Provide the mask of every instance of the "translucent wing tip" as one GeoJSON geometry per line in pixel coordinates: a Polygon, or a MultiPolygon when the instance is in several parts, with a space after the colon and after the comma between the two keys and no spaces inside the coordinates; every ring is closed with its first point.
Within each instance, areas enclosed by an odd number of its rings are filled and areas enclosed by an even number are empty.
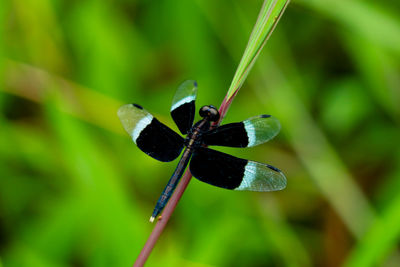
{"type": "Polygon", "coordinates": [[[186,80],[179,86],[173,98],[172,102],[172,106],[171,110],[173,110],[182,103],[180,102],[188,102],[195,99],[197,94],[197,82],[194,80],[186,80]]]}
{"type": "Polygon", "coordinates": [[[125,104],[118,109],[117,114],[120,119],[125,118],[127,117],[125,116],[129,116],[129,115],[133,110],[138,109],[142,109],[144,108],[139,105],[135,104],[125,104]]]}
{"type": "Polygon", "coordinates": [[[281,129],[281,125],[279,120],[275,117],[271,115],[263,114],[264,115],[260,115],[256,117],[252,117],[255,118],[263,119],[267,120],[270,127],[273,126],[274,126],[278,129],[280,130],[281,129]]]}
{"type": "Polygon", "coordinates": [[[244,177],[241,183],[235,190],[256,191],[261,192],[278,191],[286,188],[287,182],[285,175],[279,169],[268,164],[260,163],[252,161],[249,161],[245,167],[244,177]]]}
{"type": "Polygon", "coordinates": [[[141,106],[137,104],[125,104],[118,109],[117,114],[125,130],[131,135],[136,126],[139,121],[147,116],[150,120],[152,116],[141,106]]]}
{"type": "Polygon", "coordinates": [[[287,180],[284,174],[280,171],[279,172],[280,176],[281,174],[281,180],[280,178],[279,183],[277,183],[276,189],[277,191],[285,189],[287,185],[287,180]]]}
{"type": "Polygon", "coordinates": [[[180,84],[177,90],[178,91],[182,91],[187,94],[191,93],[192,94],[196,92],[197,90],[198,84],[196,80],[186,80],[180,84]]]}
{"type": "Polygon", "coordinates": [[[281,128],[280,123],[278,119],[270,115],[260,115],[248,119],[243,121],[245,128],[249,141],[247,146],[250,147],[258,145],[268,141],[272,139],[280,132],[281,128]]]}
{"type": "Polygon", "coordinates": [[[180,86],[191,86],[191,85],[195,87],[198,87],[197,81],[195,80],[187,80],[183,82],[180,86]]]}
{"type": "Polygon", "coordinates": [[[287,181],[286,177],[283,172],[279,169],[275,167],[268,164],[266,164],[268,168],[269,168],[276,172],[276,179],[274,179],[274,190],[272,191],[277,191],[285,189],[287,185],[287,181]]]}

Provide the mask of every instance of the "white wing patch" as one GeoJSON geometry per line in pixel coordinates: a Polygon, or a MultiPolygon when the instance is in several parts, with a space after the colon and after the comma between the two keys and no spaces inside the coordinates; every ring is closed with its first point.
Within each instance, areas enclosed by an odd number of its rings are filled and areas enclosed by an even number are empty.
{"type": "Polygon", "coordinates": [[[138,122],[133,130],[131,135],[133,140],[135,143],[136,145],[136,141],[140,134],[143,130],[144,129],[152,122],[153,118],[154,117],[150,114],[148,114],[140,120],[138,122]]]}
{"type": "Polygon", "coordinates": [[[238,190],[245,190],[251,188],[256,176],[256,165],[251,161],[249,161],[246,165],[243,179],[240,185],[235,189],[238,190]]]}
{"type": "Polygon", "coordinates": [[[179,107],[180,106],[186,103],[188,103],[194,100],[195,100],[195,95],[190,95],[188,96],[187,96],[181,99],[172,105],[171,110],[172,111],[179,107]]]}
{"type": "Polygon", "coordinates": [[[256,141],[256,130],[251,120],[245,120],[244,123],[245,129],[248,136],[248,146],[250,147],[255,145],[256,141]]]}

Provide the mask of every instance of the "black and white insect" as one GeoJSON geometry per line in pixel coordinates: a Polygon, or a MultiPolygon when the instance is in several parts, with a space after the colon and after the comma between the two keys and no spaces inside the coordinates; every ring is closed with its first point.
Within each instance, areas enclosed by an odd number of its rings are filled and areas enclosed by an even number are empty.
{"type": "Polygon", "coordinates": [[[237,123],[231,123],[210,129],[211,123],[218,121],[220,115],[217,109],[212,105],[204,106],[200,109],[199,113],[202,119],[193,125],[195,113],[195,102],[197,91],[197,83],[191,79],[183,83],[177,90],[172,102],[171,115],[180,131],[187,138],[184,138],[160,122],[141,106],[136,104],[128,104],[121,107],[118,111],[118,115],[125,129],[139,148],[148,155],[160,161],[168,162],[177,158],[184,148],[182,157],[157,203],[150,220],[151,222],[162,211],[168,201],[188,164],[192,175],[201,181],[218,187],[236,190],[259,191],[274,191],[284,189],[286,185],[286,178],[280,170],[270,165],[239,158],[206,147],[208,146],[251,147],[265,142],[275,137],[280,130],[280,124],[277,119],[269,115],[259,115],[237,123]]]}

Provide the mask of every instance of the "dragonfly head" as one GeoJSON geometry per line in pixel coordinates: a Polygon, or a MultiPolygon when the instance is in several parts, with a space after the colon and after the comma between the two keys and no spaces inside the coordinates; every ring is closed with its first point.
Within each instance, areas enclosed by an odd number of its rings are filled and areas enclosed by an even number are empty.
{"type": "Polygon", "coordinates": [[[214,106],[210,105],[208,105],[201,107],[201,109],[199,111],[200,116],[204,118],[208,118],[209,121],[214,122],[219,120],[220,115],[218,111],[214,106]]]}

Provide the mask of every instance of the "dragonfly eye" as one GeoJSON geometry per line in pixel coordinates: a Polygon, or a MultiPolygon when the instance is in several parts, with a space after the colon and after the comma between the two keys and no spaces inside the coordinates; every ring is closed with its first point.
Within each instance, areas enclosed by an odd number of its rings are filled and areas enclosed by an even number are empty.
{"type": "Polygon", "coordinates": [[[218,111],[214,106],[210,105],[208,106],[204,106],[200,109],[199,113],[201,117],[205,118],[206,117],[211,121],[218,121],[218,120],[220,116],[218,111]]]}

